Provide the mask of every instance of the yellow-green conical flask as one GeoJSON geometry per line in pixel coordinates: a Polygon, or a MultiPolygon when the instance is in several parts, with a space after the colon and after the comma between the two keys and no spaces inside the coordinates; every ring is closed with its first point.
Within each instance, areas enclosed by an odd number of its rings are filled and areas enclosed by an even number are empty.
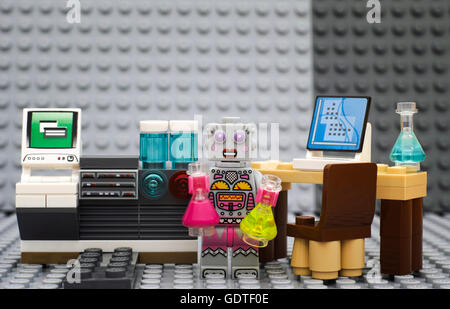
{"type": "Polygon", "coordinates": [[[240,222],[240,227],[243,233],[243,241],[254,247],[266,247],[269,241],[275,238],[277,234],[277,230],[273,214],[272,207],[275,207],[277,201],[278,195],[281,190],[281,179],[273,175],[264,175],[260,186],[258,189],[256,200],[257,206],[240,222]]]}

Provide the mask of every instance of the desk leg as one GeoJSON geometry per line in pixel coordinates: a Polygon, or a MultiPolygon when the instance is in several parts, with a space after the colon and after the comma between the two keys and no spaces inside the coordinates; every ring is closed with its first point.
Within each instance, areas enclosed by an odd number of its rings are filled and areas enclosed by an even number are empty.
{"type": "Polygon", "coordinates": [[[380,254],[381,274],[400,275],[410,274],[412,271],[412,220],[413,216],[412,212],[413,201],[381,200],[380,229],[380,254]]]}
{"type": "Polygon", "coordinates": [[[277,204],[273,210],[274,212],[274,216],[277,228],[277,235],[275,239],[269,242],[268,246],[259,250],[260,262],[264,263],[283,258],[287,257],[287,218],[288,214],[287,209],[287,201],[288,191],[284,190],[279,193],[277,204]]]}
{"type": "Polygon", "coordinates": [[[262,263],[270,262],[274,260],[274,240],[271,241],[270,240],[268,246],[259,249],[259,262],[262,263]]]}
{"type": "Polygon", "coordinates": [[[288,203],[288,191],[284,190],[279,193],[277,205],[274,210],[275,210],[275,217],[277,228],[277,236],[274,240],[275,248],[275,259],[286,258],[287,254],[287,233],[288,203]]]}
{"type": "Polygon", "coordinates": [[[423,238],[422,240],[423,226],[423,198],[420,198],[412,200],[412,270],[415,271],[422,269],[422,246],[423,238]]]}

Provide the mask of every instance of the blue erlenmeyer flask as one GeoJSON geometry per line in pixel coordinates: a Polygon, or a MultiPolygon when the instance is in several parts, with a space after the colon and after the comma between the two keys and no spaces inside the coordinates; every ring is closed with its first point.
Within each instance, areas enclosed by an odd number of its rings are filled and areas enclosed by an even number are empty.
{"type": "Polygon", "coordinates": [[[420,162],[425,161],[425,154],[413,130],[413,116],[417,111],[415,102],[398,102],[396,113],[400,114],[401,122],[401,131],[390,154],[390,159],[398,166],[407,166],[409,170],[420,171],[420,162]]]}

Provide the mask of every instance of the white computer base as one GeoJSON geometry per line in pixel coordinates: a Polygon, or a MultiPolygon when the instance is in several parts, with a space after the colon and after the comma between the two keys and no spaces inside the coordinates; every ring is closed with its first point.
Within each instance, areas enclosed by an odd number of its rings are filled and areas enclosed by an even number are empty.
{"type": "Polygon", "coordinates": [[[366,162],[371,162],[371,134],[372,132],[370,123],[367,123],[364,141],[362,151],[359,153],[355,153],[353,157],[332,157],[324,155],[324,151],[312,151],[308,150],[305,159],[301,158],[293,159],[293,168],[300,170],[306,170],[310,171],[313,170],[322,171],[327,164],[353,163],[366,162]]]}

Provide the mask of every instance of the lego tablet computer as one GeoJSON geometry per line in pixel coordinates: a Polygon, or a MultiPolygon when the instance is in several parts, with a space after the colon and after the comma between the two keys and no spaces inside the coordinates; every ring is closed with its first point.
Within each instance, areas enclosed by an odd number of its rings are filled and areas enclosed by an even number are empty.
{"type": "Polygon", "coordinates": [[[363,144],[371,101],[370,97],[345,97],[317,96],[316,102],[310,129],[307,146],[307,150],[335,151],[342,151],[361,152],[363,144]]]}

